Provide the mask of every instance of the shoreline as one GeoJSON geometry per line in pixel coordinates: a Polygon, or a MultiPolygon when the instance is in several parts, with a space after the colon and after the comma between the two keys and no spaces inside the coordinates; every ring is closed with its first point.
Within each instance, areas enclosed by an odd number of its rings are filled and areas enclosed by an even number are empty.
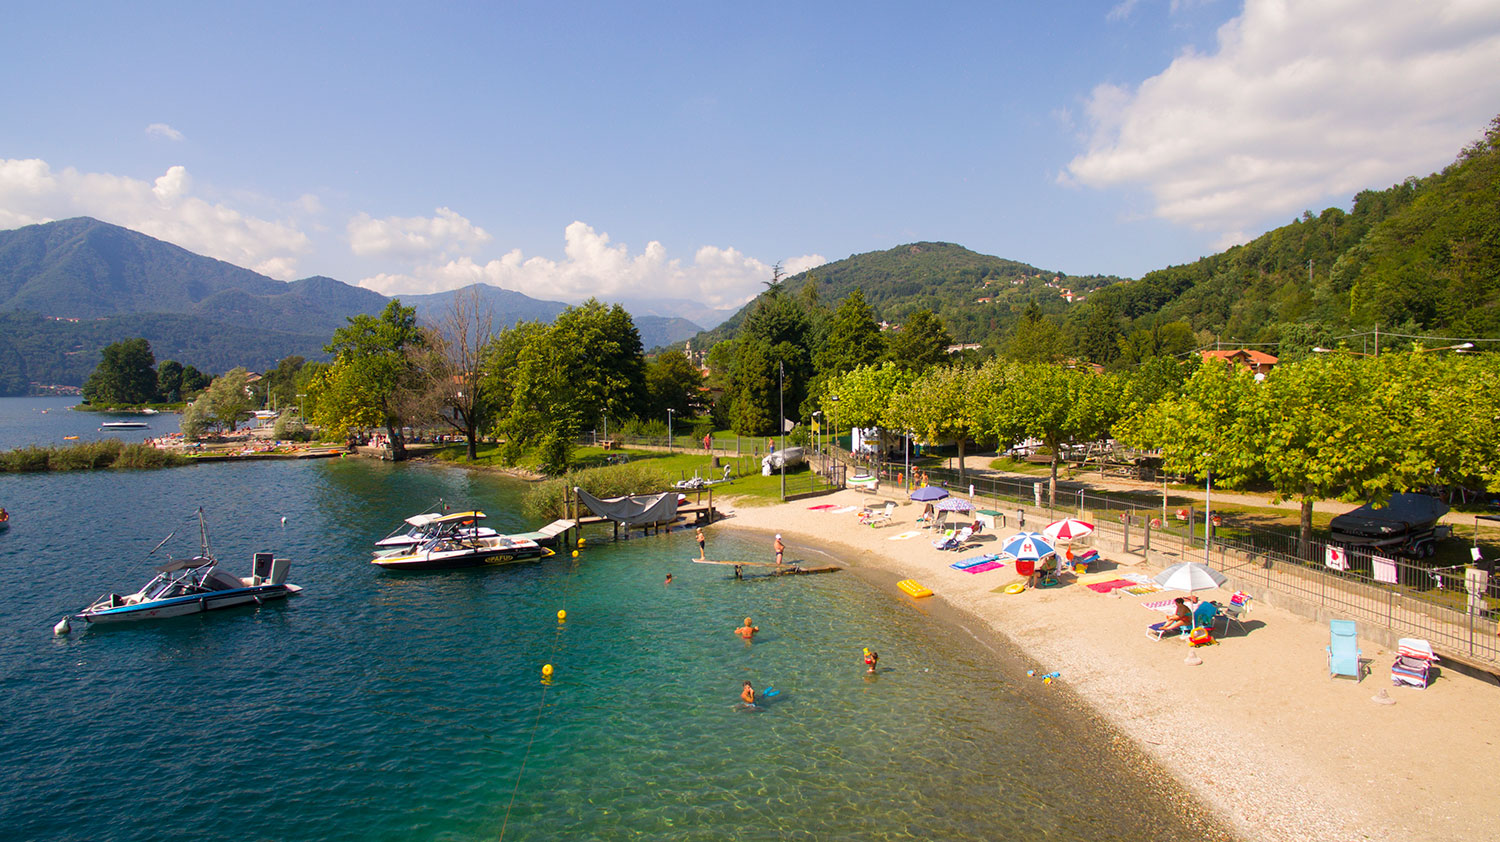
{"type": "MultiPolygon", "coordinates": [[[[919,507],[900,501],[893,526],[875,530],[857,523],[855,515],[809,510],[808,505],[862,506],[887,500],[851,490],[824,497],[769,506],[723,506],[733,514],[714,525],[739,530],[785,534],[790,557],[810,549],[828,553],[897,599],[908,599],[893,587],[897,578],[914,578],[934,591],[935,610],[972,620],[975,645],[990,647],[981,636],[991,636],[1006,654],[1062,674],[1059,680],[1072,697],[1170,776],[1227,827],[1242,838],[1274,840],[1439,838],[1487,840],[1500,816],[1500,804],[1478,785],[1500,756],[1500,727],[1484,716],[1500,698],[1495,682],[1442,668],[1427,690],[1391,687],[1388,671],[1395,654],[1365,639],[1359,643],[1369,670],[1361,682],[1327,677],[1327,626],[1258,603],[1246,620],[1247,632],[1235,631],[1219,644],[1195,650],[1203,664],[1186,665],[1187,646],[1178,640],[1151,640],[1144,627],[1162,616],[1140,608],[1140,603],[1179,595],[1166,591],[1148,596],[1104,596],[1077,585],[1013,594],[994,593],[1017,579],[1013,567],[972,575],[947,567],[960,558],[991,550],[996,536],[964,553],[940,552],[931,546],[928,532],[906,541],[887,540],[912,526],[919,507]],[[1381,706],[1371,699],[1384,689],[1398,704],[1381,706]]],[[[1106,546],[1099,546],[1106,570],[1117,563],[1121,572],[1158,572],[1106,546]]],[[[1204,599],[1226,601],[1227,591],[1199,592],[1204,599]]]]}

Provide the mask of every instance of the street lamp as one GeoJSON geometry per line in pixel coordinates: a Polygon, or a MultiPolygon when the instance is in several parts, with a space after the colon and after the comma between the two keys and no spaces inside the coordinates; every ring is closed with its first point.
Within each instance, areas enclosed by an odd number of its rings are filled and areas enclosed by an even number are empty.
{"type": "Polygon", "coordinates": [[[676,409],[668,408],[667,412],[668,416],[668,442],[667,442],[669,453],[672,449],[673,440],[672,427],[673,415],[676,409]]]}
{"type": "Polygon", "coordinates": [[[784,502],[786,497],[785,478],[785,464],[786,460],[785,445],[784,383],[784,363],[778,360],[779,408],[778,426],[781,434],[780,448],[782,452],[780,472],[781,498],[784,502]]]}

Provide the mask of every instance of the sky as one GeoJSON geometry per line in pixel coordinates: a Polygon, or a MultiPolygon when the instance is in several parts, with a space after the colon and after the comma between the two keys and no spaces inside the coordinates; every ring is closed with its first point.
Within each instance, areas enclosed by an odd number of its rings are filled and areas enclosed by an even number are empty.
{"type": "Polygon", "coordinates": [[[89,215],[285,280],[323,274],[390,295],[435,292],[481,281],[556,301],[678,299],[731,308],[757,293],[779,262],[790,274],[855,254],[929,239],[1057,271],[1130,277],[1220,251],[1298,217],[1445,167],[1500,114],[1500,4],[1490,0],[1110,0],[1106,2],[682,2],[280,3],[55,2],[10,5],[0,36],[0,229],[89,215]]]}

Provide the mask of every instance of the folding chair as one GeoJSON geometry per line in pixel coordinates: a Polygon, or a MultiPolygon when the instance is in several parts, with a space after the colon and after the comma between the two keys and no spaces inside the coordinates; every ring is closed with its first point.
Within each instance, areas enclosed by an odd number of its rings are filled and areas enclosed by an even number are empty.
{"type": "Polygon", "coordinates": [[[1225,634],[1229,631],[1230,622],[1234,624],[1240,628],[1242,632],[1248,632],[1242,621],[1243,616],[1249,612],[1251,596],[1243,592],[1234,592],[1227,604],[1220,606],[1218,616],[1224,620],[1225,634]]]}
{"type": "Polygon", "coordinates": [[[1329,657],[1330,678],[1339,675],[1345,675],[1355,678],[1357,683],[1362,677],[1359,657],[1362,653],[1357,644],[1356,625],[1353,620],[1330,620],[1330,643],[1326,650],[1329,657]]]}
{"type": "Polygon", "coordinates": [[[1432,663],[1440,659],[1433,651],[1429,642],[1423,639],[1403,638],[1398,641],[1398,654],[1392,666],[1391,675],[1393,683],[1398,686],[1408,685],[1424,689],[1429,685],[1432,663]]]}

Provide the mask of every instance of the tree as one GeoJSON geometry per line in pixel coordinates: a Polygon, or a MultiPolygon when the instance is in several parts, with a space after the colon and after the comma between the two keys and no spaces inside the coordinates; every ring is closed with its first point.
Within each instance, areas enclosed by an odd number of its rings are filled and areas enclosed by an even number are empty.
{"type": "Polygon", "coordinates": [[[799,415],[811,384],[813,370],[808,348],[812,327],[803,306],[791,296],[768,293],[760,298],[746,320],[734,347],[735,355],[731,373],[734,397],[733,419],[736,431],[745,435],[762,435],[781,432],[782,424],[771,420],[782,416],[784,407],[799,415]]]}
{"type": "Polygon", "coordinates": [[[887,417],[892,426],[911,434],[920,442],[938,444],[952,441],[957,443],[960,482],[965,478],[965,448],[967,440],[981,432],[979,409],[983,395],[975,387],[976,372],[966,366],[935,366],[915,376],[908,387],[892,395],[887,417]]]}
{"type": "Polygon", "coordinates": [[[185,364],[182,369],[181,396],[183,398],[207,388],[212,379],[209,375],[201,372],[191,364],[185,364]]]}
{"type": "Polygon", "coordinates": [[[477,285],[454,295],[451,309],[440,329],[430,337],[431,359],[424,369],[428,376],[428,389],[439,410],[436,415],[465,438],[466,459],[471,462],[477,458],[477,442],[480,431],[489,425],[494,411],[494,401],[486,386],[483,358],[493,336],[493,312],[481,303],[477,285]]]}
{"type": "Polygon", "coordinates": [[[168,403],[176,403],[182,400],[182,384],[184,367],[179,363],[173,360],[163,360],[157,368],[157,400],[168,403]]]}
{"type": "Polygon", "coordinates": [[[268,407],[274,409],[283,409],[297,405],[297,377],[306,362],[304,356],[292,355],[280,360],[275,368],[265,373],[262,381],[264,385],[268,407]]]}
{"type": "Polygon", "coordinates": [[[640,337],[628,312],[619,304],[607,306],[592,298],[580,306],[568,308],[554,321],[551,332],[559,364],[564,366],[572,387],[572,412],[582,429],[597,424],[605,417],[624,418],[637,416],[644,407],[644,361],[640,337]]]}
{"type": "Polygon", "coordinates": [[[833,376],[875,363],[885,349],[879,328],[861,290],[856,289],[840,303],[829,324],[827,335],[816,357],[816,367],[820,375],[833,376]]]}
{"type": "Polygon", "coordinates": [[[954,342],[940,319],[928,309],[914,311],[902,326],[888,338],[886,358],[908,371],[921,372],[946,360],[946,348],[954,342]]]}
{"type": "Polygon", "coordinates": [[[879,366],[869,365],[861,366],[827,381],[820,405],[820,410],[836,434],[838,427],[887,430],[903,428],[892,420],[891,407],[894,396],[908,390],[916,376],[887,361],[879,366]]]}
{"type": "Polygon", "coordinates": [[[325,411],[338,413],[327,417],[331,428],[348,429],[358,420],[366,423],[375,418],[387,431],[393,461],[403,461],[406,457],[403,427],[416,420],[414,409],[420,402],[422,383],[415,370],[414,352],[422,350],[427,344],[427,338],[417,325],[414,308],[402,306],[399,299],[392,299],[378,318],[365,314],[349,317],[347,325],[336,330],[326,350],[336,356],[336,365],[328,370],[337,380],[324,379],[321,384],[337,397],[325,411]]]}
{"type": "Polygon", "coordinates": [[[148,342],[141,337],[111,344],[103,350],[100,362],[83,387],[83,396],[91,404],[108,405],[131,405],[151,402],[157,393],[157,374],[154,369],[155,359],[148,342]]]}
{"type": "Polygon", "coordinates": [[[240,366],[216,378],[202,394],[185,409],[181,425],[185,436],[193,439],[200,438],[205,432],[226,430],[232,433],[252,408],[252,400],[247,390],[247,371],[240,366]]]}
{"type": "MultiPolygon", "coordinates": [[[[1056,363],[1062,358],[1062,338],[1056,327],[1043,316],[1035,300],[1031,300],[1006,344],[1006,356],[1017,362],[1046,363],[1056,363]]],[[[1102,304],[1091,309],[1096,313],[1103,312],[1106,306],[1102,304]]]]}
{"type": "Polygon", "coordinates": [[[667,351],[647,365],[645,381],[649,402],[648,416],[652,418],[665,417],[669,408],[682,418],[696,417],[701,408],[701,389],[704,375],[679,351],[667,351]]]}
{"type": "Polygon", "coordinates": [[[1064,444],[1097,440],[1105,436],[1119,416],[1115,381],[1087,370],[1033,363],[1016,365],[1002,374],[986,373],[987,381],[1001,380],[1003,385],[986,389],[987,403],[978,411],[982,419],[981,429],[1003,444],[1013,444],[1028,438],[1040,439],[1050,452],[1049,505],[1055,505],[1057,472],[1064,444]]]}

